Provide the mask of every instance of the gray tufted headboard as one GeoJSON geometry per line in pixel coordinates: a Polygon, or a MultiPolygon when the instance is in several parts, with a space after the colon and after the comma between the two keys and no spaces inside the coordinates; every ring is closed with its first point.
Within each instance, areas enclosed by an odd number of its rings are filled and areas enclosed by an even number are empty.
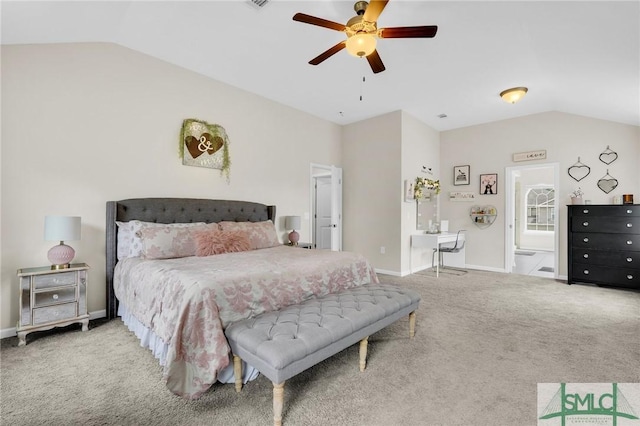
{"type": "Polygon", "coordinates": [[[267,220],[275,221],[275,207],[253,202],[220,200],[177,198],[140,198],[115,201],[107,201],[106,206],[106,256],[107,318],[111,319],[117,317],[117,301],[113,289],[113,274],[117,259],[117,228],[116,221],[128,221],[136,219],[147,222],[167,223],[214,222],[227,221],[246,222],[257,222],[267,220]]]}

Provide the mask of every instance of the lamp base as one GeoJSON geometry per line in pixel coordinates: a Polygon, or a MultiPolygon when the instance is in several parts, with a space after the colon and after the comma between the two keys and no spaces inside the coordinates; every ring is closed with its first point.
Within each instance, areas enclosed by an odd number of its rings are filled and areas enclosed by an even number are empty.
{"type": "Polygon", "coordinates": [[[299,233],[296,231],[294,230],[290,233],[289,233],[288,237],[291,245],[298,245],[299,237],[299,233]]]}
{"type": "Polygon", "coordinates": [[[50,269],[65,269],[70,267],[70,263],[73,259],[75,255],[75,250],[71,247],[64,244],[61,240],[60,244],[53,247],[48,251],[47,255],[48,259],[52,265],[50,269]]]}

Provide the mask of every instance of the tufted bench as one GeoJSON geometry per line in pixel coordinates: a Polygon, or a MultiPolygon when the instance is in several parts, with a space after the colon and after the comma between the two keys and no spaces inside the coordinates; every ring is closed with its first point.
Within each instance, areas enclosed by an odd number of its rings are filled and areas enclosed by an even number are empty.
{"type": "Polygon", "coordinates": [[[225,333],[233,353],[237,392],[242,388],[241,360],[253,366],[274,383],[273,397],[274,425],[281,425],[284,396],[284,382],[288,379],[352,345],[360,341],[360,371],[365,370],[368,336],[380,330],[405,316],[409,315],[409,335],[413,338],[415,327],[415,313],[421,297],[414,291],[390,285],[380,284],[370,284],[307,300],[299,304],[286,307],[278,311],[269,312],[231,324],[226,328],[225,333]]]}

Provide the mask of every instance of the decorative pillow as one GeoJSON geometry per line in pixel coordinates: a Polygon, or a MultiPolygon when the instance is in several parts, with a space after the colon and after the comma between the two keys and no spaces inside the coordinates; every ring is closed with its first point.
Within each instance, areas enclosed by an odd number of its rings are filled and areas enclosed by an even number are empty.
{"type": "Polygon", "coordinates": [[[169,225],[161,226],[144,226],[137,232],[142,241],[142,250],[141,257],[148,259],[162,259],[195,256],[196,252],[196,247],[194,235],[197,231],[217,229],[217,224],[199,224],[192,226],[173,226],[169,225]]]}
{"type": "Polygon", "coordinates": [[[196,256],[208,256],[230,252],[238,252],[251,250],[251,245],[247,234],[243,231],[223,231],[216,229],[205,231],[198,231],[194,233],[194,237],[196,246],[196,256]]]}
{"type": "Polygon", "coordinates": [[[143,227],[167,227],[184,228],[205,225],[205,222],[165,224],[150,222],[146,222],[138,220],[130,220],[132,221],[125,222],[115,221],[118,227],[117,242],[117,259],[121,260],[128,257],[141,257],[143,248],[142,245],[142,241],[138,233],[143,227]]]}
{"type": "Polygon", "coordinates": [[[281,245],[277,235],[275,227],[272,221],[268,220],[269,221],[257,222],[236,222],[224,221],[219,223],[221,231],[244,231],[247,235],[251,244],[251,249],[258,249],[272,247],[281,245]]]}

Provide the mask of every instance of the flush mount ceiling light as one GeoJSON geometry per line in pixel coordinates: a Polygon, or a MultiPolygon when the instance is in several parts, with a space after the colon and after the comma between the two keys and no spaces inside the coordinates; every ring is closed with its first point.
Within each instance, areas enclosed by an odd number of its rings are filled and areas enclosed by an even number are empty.
{"type": "Polygon", "coordinates": [[[524,97],[527,92],[528,92],[528,88],[524,87],[516,87],[505,90],[500,93],[500,97],[506,102],[514,104],[524,97]]]}

